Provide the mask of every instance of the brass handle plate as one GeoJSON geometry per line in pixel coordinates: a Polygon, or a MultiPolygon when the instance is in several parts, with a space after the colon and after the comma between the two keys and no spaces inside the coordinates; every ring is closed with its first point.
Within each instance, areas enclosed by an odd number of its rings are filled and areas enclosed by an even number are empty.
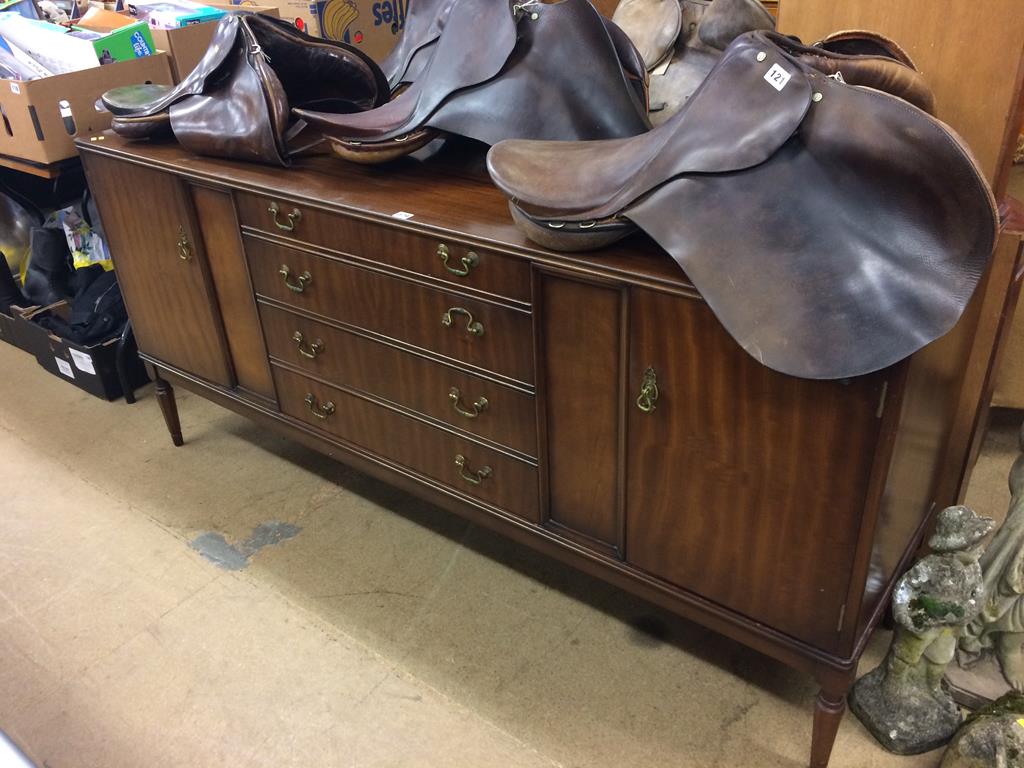
{"type": "Polygon", "coordinates": [[[329,401],[319,405],[316,397],[312,393],[308,393],[305,397],[304,401],[312,414],[321,420],[325,420],[336,412],[336,407],[334,403],[329,401]]]}
{"type": "Polygon", "coordinates": [[[325,351],[325,344],[319,337],[307,345],[304,336],[299,330],[293,333],[292,339],[296,344],[299,353],[306,358],[313,359],[325,351]]]}
{"type": "Polygon", "coordinates": [[[302,214],[298,208],[294,208],[290,213],[286,215],[287,223],[282,223],[278,218],[280,208],[276,202],[271,202],[267,211],[272,215],[274,223],[278,229],[289,232],[294,231],[297,223],[301,218],[302,214]]]}
{"type": "Polygon", "coordinates": [[[296,282],[291,282],[291,273],[290,268],[286,265],[282,265],[279,270],[279,274],[283,277],[286,287],[293,292],[298,293],[303,293],[306,288],[310,285],[313,279],[311,273],[307,270],[297,277],[296,282]]]}
{"type": "Polygon", "coordinates": [[[184,261],[190,261],[192,254],[191,245],[183,226],[179,226],[178,230],[179,236],[177,243],[177,247],[179,258],[184,261]]]}
{"type": "Polygon", "coordinates": [[[466,418],[475,419],[488,407],[489,403],[487,399],[482,396],[478,398],[471,404],[471,408],[467,409],[461,402],[462,395],[460,390],[456,387],[453,387],[449,390],[448,397],[455,411],[466,418]]]}
{"type": "Polygon", "coordinates": [[[472,485],[479,485],[485,480],[491,476],[493,470],[488,466],[484,466],[474,472],[466,470],[467,460],[463,455],[459,454],[455,456],[455,465],[459,468],[461,478],[472,485]]]}
{"type": "Polygon", "coordinates": [[[659,395],[656,374],[653,367],[648,367],[645,371],[642,378],[640,391],[636,403],[637,407],[644,413],[650,413],[656,409],[656,405],[659,395]]]}
{"type": "Polygon", "coordinates": [[[474,251],[469,251],[458,260],[462,267],[449,265],[450,253],[448,246],[442,243],[438,245],[437,253],[447,271],[457,276],[464,277],[468,275],[471,269],[479,264],[479,257],[474,251]]]}
{"type": "Polygon", "coordinates": [[[451,307],[443,314],[441,322],[444,327],[451,327],[454,323],[454,316],[463,314],[466,318],[466,331],[472,335],[481,336],[484,334],[484,327],[482,323],[474,320],[472,315],[467,309],[460,307],[451,307]]]}

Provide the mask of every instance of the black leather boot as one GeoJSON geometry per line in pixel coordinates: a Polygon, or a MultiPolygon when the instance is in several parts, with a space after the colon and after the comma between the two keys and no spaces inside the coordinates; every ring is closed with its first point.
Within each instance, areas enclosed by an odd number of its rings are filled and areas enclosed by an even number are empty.
{"type": "Polygon", "coordinates": [[[23,292],[32,304],[43,306],[50,304],[70,296],[69,284],[73,273],[73,267],[68,246],[64,233],[60,230],[38,227],[32,229],[30,241],[30,258],[25,277],[23,292]]]}
{"type": "Polygon", "coordinates": [[[11,315],[10,305],[15,305],[23,307],[28,305],[29,303],[21,291],[11,271],[8,263],[4,255],[0,252],[0,313],[11,315]]]}

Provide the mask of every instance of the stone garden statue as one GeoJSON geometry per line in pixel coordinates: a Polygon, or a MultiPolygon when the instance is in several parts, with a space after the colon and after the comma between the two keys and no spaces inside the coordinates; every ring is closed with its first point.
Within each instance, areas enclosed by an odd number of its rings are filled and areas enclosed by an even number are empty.
{"type": "Polygon", "coordinates": [[[939,768],[1024,768],[1024,695],[1012,691],[999,699],[972,714],[950,743],[939,768]]]}
{"type": "MultiPolygon", "coordinates": [[[[960,641],[960,665],[968,669],[985,651],[994,651],[1006,681],[1015,691],[1024,692],[1024,454],[1017,458],[1009,474],[1011,501],[1005,522],[996,534],[981,561],[985,587],[985,598],[980,614],[968,624],[960,641]]],[[[1019,438],[1022,452],[1024,452],[1024,425],[1019,438]]]]}
{"type": "Polygon", "coordinates": [[[893,594],[893,611],[896,627],[892,645],[883,663],[856,683],[850,695],[851,709],[884,747],[897,754],[916,754],[934,749],[948,742],[961,723],[960,710],[942,683],[946,667],[954,658],[958,638],[964,626],[975,619],[981,609],[983,596],[982,572],[978,562],[984,537],[991,531],[995,521],[978,515],[965,506],[952,506],[941,511],[929,545],[934,552],[921,560],[900,579],[893,594]]]}

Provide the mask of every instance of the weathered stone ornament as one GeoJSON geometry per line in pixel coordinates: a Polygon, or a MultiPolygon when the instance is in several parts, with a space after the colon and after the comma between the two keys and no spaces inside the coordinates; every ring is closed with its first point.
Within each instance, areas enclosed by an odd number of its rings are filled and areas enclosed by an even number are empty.
{"type": "Polygon", "coordinates": [[[960,710],[943,684],[944,671],[954,657],[960,632],[980,612],[983,595],[982,573],[978,562],[982,540],[992,529],[994,520],[977,515],[965,506],[952,506],[939,513],[935,532],[928,542],[934,553],[922,559],[899,580],[893,594],[893,612],[896,628],[892,645],[883,663],[856,683],[850,695],[850,708],[884,747],[897,754],[916,754],[940,747],[951,739],[962,721],[960,710]]]}
{"type": "MultiPolygon", "coordinates": [[[[1013,690],[1024,693],[1024,455],[1020,455],[1009,472],[1010,504],[1005,522],[996,534],[981,560],[985,589],[985,596],[982,609],[978,616],[968,624],[960,641],[959,665],[970,670],[988,652],[994,653],[1007,683],[1013,690]]],[[[1019,437],[1021,452],[1024,452],[1024,426],[1019,437]]]]}
{"type": "Polygon", "coordinates": [[[951,742],[943,758],[940,768],[1024,768],[1024,696],[1016,692],[1010,693],[972,714],[951,742]]]}

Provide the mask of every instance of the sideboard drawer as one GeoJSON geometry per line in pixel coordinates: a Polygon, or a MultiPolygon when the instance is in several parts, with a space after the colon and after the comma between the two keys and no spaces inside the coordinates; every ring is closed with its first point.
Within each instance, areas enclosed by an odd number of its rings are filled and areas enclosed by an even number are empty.
{"type": "Polygon", "coordinates": [[[531,314],[523,310],[515,310],[418,284],[343,262],[271,243],[247,234],[244,238],[254,286],[259,295],[326,318],[373,332],[526,383],[532,383],[534,377],[531,314]]]}
{"type": "Polygon", "coordinates": [[[539,493],[537,469],[532,464],[484,447],[472,440],[429,425],[421,421],[276,366],[274,372],[281,408],[285,414],[433,479],[451,488],[534,522],[539,522],[539,493]]]}
{"type": "Polygon", "coordinates": [[[447,238],[431,237],[322,211],[282,199],[241,192],[237,197],[239,219],[243,225],[300,242],[310,243],[364,259],[415,272],[459,286],[525,303],[531,303],[531,283],[529,262],[453,241],[447,238]]]}
{"type": "Polygon", "coordinates": [[[419,355],[267,305],[261,305],[260,310],[267,346],[272,357],[298,367],[322,379],[396,403],[531,456],[537,456],[535,399],[532,395],[427,359],[419,355]]]}

